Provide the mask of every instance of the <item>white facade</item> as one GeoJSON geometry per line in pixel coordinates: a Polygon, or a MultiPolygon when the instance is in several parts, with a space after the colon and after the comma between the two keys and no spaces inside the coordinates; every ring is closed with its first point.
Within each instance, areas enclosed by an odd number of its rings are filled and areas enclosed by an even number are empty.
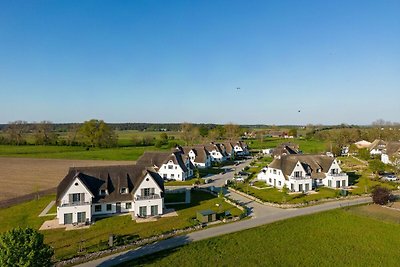
{"type": "Polygon", "coordinates": [[[134,194],[134,211],[136,216],[140,216],[142,217],[159,215],[163,213],[164,201],[162,196],[163,192],[156,182],[150,175],[146,175],[145,179],[143,181],[137,189],[134,194]]]}
{"type": "Polygon", "coordinates": [[[342,172],[342,170],[339,165],[335,159],[332,163],[332,164],[330,168],[326,174],[326,176],[322,181],[323,185],[327,187],[334,188],[343,188],[348,186],[348,176],[347,174],[342,172]]]}
{"type": "Polygon", "coordinates": [[[188,155],[192,163],[195,167],[202,168],[207,168],[211,166],[211,158],[210,156],[206,156],[206,158],[205,162],[201,162],[197,160],[196,159],[196,155],[194,151],[192,150],[191,149],[188,153],[188,155]]]}
{"type": "Polygon", "coordinates": [[[175,164],[172,160],[170,160],[166,163],[162,164],[158,172],[163,179],[170,179],[180,181],[184,181],[187,179],[191,178],[193,175],[193,171],[190,167],[190,159],[186,160],[185,164],[187,171],[187,172],[184,171],[179,164],[175,164]]]}
{"type": "MultiPolygon", "coordinates": [[[[307,173],[300,162],[296,164],[290,175],[285,178],[285,176],[280,169],[268,167],[263,168],[261,172],[257,175],[257,179],[265,182],[270,185],[278,188],[282,188],[286,185],[289,191],[296,192],[306,192],[313,189],[314,186],[323,185],[327,187],[334,188],[342,188],[348,186],[348,177],[346,173],[343,173],[340,167],[335,159],[327,173],[324,172],[325,178],[318,179],[314,179],[309,175],[307,173]]],[[[314,171],[319,172],[319,169],[314,171]]]]}
{"type": "Polygon", "coordinates": [[[236,154],[241,155],[248,155],[249,153],[248,149],[246,148],[241,147],[241,146],[237,144],[234,146],[234,150],[236,154]]]}
{"type": "Polygon", "coordinates": [[[221,152],[216,149],[212,149],[214,150],[209,151],[211,158],[212,161],[215,162],[222,162],[227,160],[227,159],[221,152]]]}
{"type": "MultiPolygon", "coordinates": [[[[93,216],[101,216],[122,213],[132,212],[136,215],[147,216],[154,216],[163,214],[164,202],[162,190],[152,176],[147,173],[142,182],[136,190],[133,196],[128,192],[126,194],[133,198],[128,200],[98,203],[92,203],[93,195],[86,187],[79,178],[75,178],[60,200],[60,202],[57,208],[57,217],[59,221],[59,224],[70,224],[91,222],[93,216]]],[[[101,193],[108,194],[106,190],[101,193]]]]}
{"type": "Polygon", "coordinates": [[[57,208],[57,216],[60,224],[69,223],[82,223],[88,221],[90,222],[92,217],[91,206],[93,196],[86,186],[82,182],[79,178],[75,178],[70,187],[64,194],[61,198],[59,206],[57,208]]]}

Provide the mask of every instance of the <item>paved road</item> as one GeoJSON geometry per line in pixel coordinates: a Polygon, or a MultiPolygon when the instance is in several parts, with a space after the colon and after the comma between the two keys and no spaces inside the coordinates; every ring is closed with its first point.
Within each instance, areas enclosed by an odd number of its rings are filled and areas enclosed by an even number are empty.
{"type": "MultiPolygon", "coordinates": [[[[191,233],[186,235],[174,237],[132,250],[111,255],[86,263],[77,266],[83,267],[96,266],[106,267],[107,266],[113,266],[120,263],[164,250],[181,246],[188,243],[235,232],[259,226],[277,221],[299,216],[306,215],[347,206],[355,205],[372,202],[370,197],[356,199],[330,202],[310,207],[295,209],[282,209],[269,207],[253,201],[245,199],[248,203],[247,204],[255,209],[255,213],[251,219],[239,221],[239,222],[223,225],[191,233]],[[260,212],[259,208],[263,208],[265,212],[260,212]]],[[[239,197],[243,197],[241,195],[235,194],[239,197]]]]}

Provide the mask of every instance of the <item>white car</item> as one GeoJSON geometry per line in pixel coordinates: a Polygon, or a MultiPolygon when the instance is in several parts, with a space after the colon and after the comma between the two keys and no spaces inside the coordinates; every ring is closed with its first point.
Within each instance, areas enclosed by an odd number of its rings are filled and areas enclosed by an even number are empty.
{"type": "Polygon", "coordinates": [[[386,175],[388,176],[384,176],[382,179],[386,181],[397,181],[398,179],[396,175],[386,175]]]}

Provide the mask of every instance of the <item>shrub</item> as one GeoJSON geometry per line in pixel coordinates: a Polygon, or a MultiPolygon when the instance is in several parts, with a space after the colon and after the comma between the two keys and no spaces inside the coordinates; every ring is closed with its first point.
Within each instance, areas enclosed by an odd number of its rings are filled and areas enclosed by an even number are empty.
{"type": "Polygon", "coordinates": [[[379,187],[374,188],[374,189],[372,192],[372,197],[373,201],[375,204],[384,205],[388,203],[392,198],[391,191],[387,188],[377,186],[379,187]]]}
{"type": "Polygon", "coordinates": [[[31,228],[16,228],[4,233],[0,235],[0,266],[51,266],[51,257],[53,256],[54,252],[53,248],[43,242],[44,238],[42,234],[31,228]]]}

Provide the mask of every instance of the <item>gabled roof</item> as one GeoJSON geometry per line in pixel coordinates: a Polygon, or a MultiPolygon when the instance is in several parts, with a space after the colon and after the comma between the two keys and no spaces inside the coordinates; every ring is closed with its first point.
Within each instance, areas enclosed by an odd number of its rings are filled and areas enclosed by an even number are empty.
{"type": "Polygon", "coordinates": [[[166,159],[170,157],[172,152],[157,152],[151,151],[149,152],[144,152],[144,154],[136,161],[138,165],[139,164],[147,166],[155,166],[159,168],[160,168],[163,163],[164,163],[166,159]]]}
{"type": "Polygon", "coordinates": [[[195,162],[200,162],[205,163],[207,159],[209,156],[209,151],[202,145],[194,145],[196,146],[192,146],[178,147],[177,150],[182,152],[183,154],[188,155],[190,151],[193,151],[195,153],[196,159],[195,157],[195,162]]]}
{"type": "Polygon", "coordinates": [[[290,143],[283,143],[277,146],[273,151],[273,155],[276,156],[295,154],[298,154],[299,152],[299,146],[296,144],[292,143],[288,142],[290,143]]]}
{"type": "MultiPolygon", "coordinates": [[[[230,154],[235,151],[234,150],[235,145],[233,143],[229,142],[224,142],[223,145],[225,147],[225,151],[230,154]]],[[[238,145],[240,146],[239,143],[238,145]]]]}
{"type": "Polygon", "coordinates": [[[387,144],[388,143],[382,140],[377,139],[373,141],[369,147],[370,151],[371,150],[381,147],[386,147],[387,144]]]}
{"type": "Polygon", "coordinates": [[[369,148],[371,145],[371,143],[365,140],[360,140],[362,141],[359,141],[353,144],[357,145],[355,146],[360,149],[361,148],[369,148]]]}
{"type": "Polygon", "coordinates": [[[324,178],[326,173],[328,172],[335,158],[324,155],[314,155],[296,154],[294,155],[284,155],[279,158],[274,159],[268,168],[272,168],[281,170],[287,180],[289,175],[291,175],[293,170],[298,162],[300,162],[308,175],[311,175],[311,178],[316,179],[324,178]],[[320,172],[316,171],[320,168],[320,172]]]}
{"type": "Polygon", "coordinates": [[[164,184],[162,178],[156,173],[154,169],[141,165],[134,165],[106,166],[84,167],[74,167],[70,168],[68,173],[60,183],[57,189],[57,201],[59,201],[77,177],[85,185],[94,197],[93,203],[134,200],[132,195],[139,186],[147,174],[151,175],[163,192],[164,190],[164,184]],[[107,190],[109,194],[102,196],[98,195],[101,189],[107,190]],[[128,188],[128,194],[121,194],[120,190],[123,188],[128,188]]]}

